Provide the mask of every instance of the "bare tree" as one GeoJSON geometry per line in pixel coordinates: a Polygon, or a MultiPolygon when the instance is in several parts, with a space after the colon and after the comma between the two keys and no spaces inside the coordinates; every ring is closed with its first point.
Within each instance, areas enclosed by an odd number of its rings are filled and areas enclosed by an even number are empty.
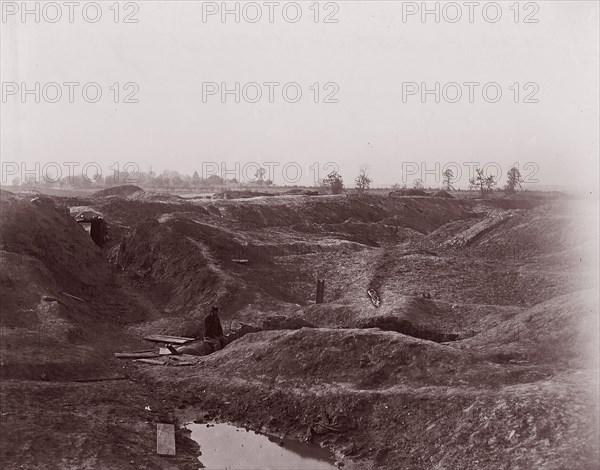
{"type": "Polygon", "coordinates": [[[470,183],[469,189],[476,189],[480,190],[482,198],[485,197],[485,192],[492,192],[497,183],[493,175],[486,176],[483,169],[476,168],[476,176],[470,179],[469,183],[470,183]]]}
{"type": "Polygon", "coordinates": [[[452,181],[454,180],[454,175],[452,170],[450,169],[446,169],[443,174],[443,183],[447,191],[454,189],[452,185],[452,181]]]}
{"type": "Polygon", "coordinates": [[[328,174],[327,178],[323,179],[322,184],[329,189],[332,194],[340,194],[343,192],[344,188],[343,180],[340,174],[336,171],[332,171],[332,172],[328,174]]]}
{"type": "Polygon", "coordinates": [[[365,192],[369,190],[370,186],[371,180],[368,175],[367,170],[368,169],[366,165],[361,165],[359,175],[355,179],[355,186],[359,194],[363,194],[365,192]]]}
{"type": "Polygon", "coordinates": [[[192,178],[192,184],[194,188],[198,188],[201,185],[202,181],[197,171],[194,171],[192,178]]]}
{"type": "Polygon", "coordinates": [[[523,189],[521,184],[524,180],[521,175],[519,169],[516,167],[511,167],[507,173],[507,183],[505,187],[506,193],[514,193],[517,187],[523,189]]]}
{"type": "Polygon", "coordinates": [[[262,167],[259,167],[255,173],[255,175],[256,183],[260,185],[261,187],[264,183],[264,177],[266,173],[266,169],[262,167]]]}
{"type": "Polygon", "coordinates": [[[486,187],[486,191],[490,192],[494,191],[497,184],[497,181],[493,175],[489,175],[491,176],[486,177],[485,182],[486,187]]]}
{"type": "Polygon", "coordinates": [[[424,184],[423,180],[419,178],[419,179],[414,180],[413,187],[415,189],[422,189],[424,188],[424,184]]]}

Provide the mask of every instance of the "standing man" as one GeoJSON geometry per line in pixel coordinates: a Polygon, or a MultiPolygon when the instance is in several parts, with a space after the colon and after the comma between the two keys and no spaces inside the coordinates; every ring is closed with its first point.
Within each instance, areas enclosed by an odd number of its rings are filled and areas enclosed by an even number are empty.
{"type": "Polygon", "coordinates": [[[106,224],[103,218],[96,216],[94,216],[91,221],[90,234],[91,237],[95,243],[97,245],[102,248],[106,240],[106,224]]]}
{"type": "Polygon", "coordinates": [[[204,319],[204,334],[205,340],[209,342],[213,347],[214,351],[217,351],[223,348],[227,343],[227,342],[223,335],[223,331],[219,316],[219,306],[213,306],[209,314],[204,319]]]}

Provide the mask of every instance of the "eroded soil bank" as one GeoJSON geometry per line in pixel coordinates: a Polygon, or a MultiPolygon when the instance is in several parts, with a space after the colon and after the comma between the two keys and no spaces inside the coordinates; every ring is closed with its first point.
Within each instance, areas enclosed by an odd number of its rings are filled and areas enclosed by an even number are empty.
{"type": "Polygon", "coordinates": [[[1,270],[1,461],[5,468],[197,468],[198,447],[181,428],[177,433],[177,457],[156,456],[156,422],[182,424],[200,418],[231,422],[282,437],[322,443],[344,456],[344,469],[497,468],[585,469],[598,467],[598,319],[596,235],[589,227],[588,201],[541,193],[479,200],[456,192],[453,198],[424,196],[281,196],[239,200],[189,200],[136,189],[84,198],[2,194],[0,216],[1,270]],[[226,331],[247,324],[261,326],[277,315],[285,319],[268,330],[247,334],[221,351],[197,358],[196,364],[183,367],[159,366],[115,359],[114,352],[149,349],[145,334],[202,335],[202,316],[212,304],[220,304],[226,331]],[[100,213],[109,224],[111,239],[101,250],[74,220],[79,213],[100,213]],[[326,279],[325,304],[315,304],[316,279],[326,279]],[[383,303],[377,309],[370,300],[366,289],[376,289],[383,303]]]}

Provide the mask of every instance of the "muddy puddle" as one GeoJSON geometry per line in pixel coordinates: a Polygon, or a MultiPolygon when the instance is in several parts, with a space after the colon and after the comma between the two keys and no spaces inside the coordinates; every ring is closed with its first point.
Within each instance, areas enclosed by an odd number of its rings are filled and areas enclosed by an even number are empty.
{"type": "Polygon", "coordinates": [[[335,459],[332,452],[316,445],[303,443],[293,440],[273,441],[267,436],[228,424],[220,423],[188,423],[184,427],[191,431],[191,438],[199,444],[201,453],[198,459],[201,464],[198,468],[205,468],[209,470],[336,470],[334,463],[335,459]]]}

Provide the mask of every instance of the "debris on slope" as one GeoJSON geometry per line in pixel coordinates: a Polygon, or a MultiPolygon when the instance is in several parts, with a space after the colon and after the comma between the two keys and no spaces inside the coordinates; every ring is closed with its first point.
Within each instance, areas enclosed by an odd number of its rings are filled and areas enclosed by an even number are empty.
{"type": "Polygon", "coordinates": [[[511,212],[499,212],[487,216],[482,219],[467,221],[456,221],[440,228],[428,236],[425,242],[436,242],[437,247],[441,249],[446,248],[461,248],[473,243],[505,222],[513,215],[511,212]]]}
{"type": "Polygon", "coordinates": [[[371,288],[367,289],[367,294],[375,307],[380,307],[381,303],[381,300],[379,295],[375,289],[371,288]]]}
{"type": "Polygon", "coordinates": [[[441,248],[445,248],[449,247],[458,248],[471,244],[487,233],[490,232],[509,219],[513,215],[510,213],[499,213],[488,217],[476,223],[470,227],[454,236],[450,239],[441,244],[441,248]]]}

